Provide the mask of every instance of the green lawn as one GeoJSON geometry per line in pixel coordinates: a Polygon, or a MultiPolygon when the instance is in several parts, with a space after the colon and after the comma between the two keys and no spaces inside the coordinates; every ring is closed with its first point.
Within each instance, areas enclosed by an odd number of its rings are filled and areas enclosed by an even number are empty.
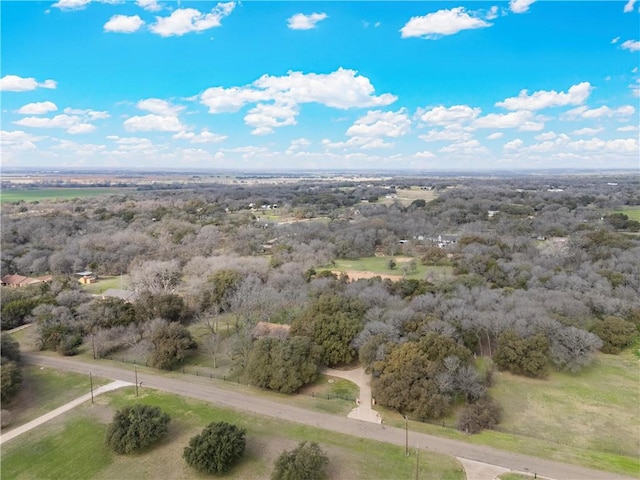
{"type": "Polygon", "coordinates": [[[104,187],[100,188],[93,187],[91,188],[51,188],[35,189],[31,188],[27,189],[4,189],[0,195],[0,203],[22,201],[29,202],[49,200],[71,199],[76,198],[92,197],[100,195],[113,194],[121,194],[130,190],[119,188],[104,187]]]}
{"type": "Polygon", "coordinates": [[[640,222],[640,207],[631,207],[633,208],[628,208],[620,210],[618,210],[612,213],[622,213],[628,216],[630,220],[635,220],[640,222]]]}
{"type": "MultiPolygon", "coordinates": [[[[3,404],[2,408],[11,411],[12,421],[6,431],[28,422],[70,401],[90,392],[90,376],[71,373],[62,373],[56,370],[47,368],[27,365],[23,367],[23,382],[20,391],[15,399],[8,404],[3,404]]],[[[93,388],[109,383],[107,379],[93,378],[93,388]]]]}
{"type": "Polygon", "coordinates": [[[83,285],[83,289],[88,292],[94,294],[100,294],[109,289],[126,289],[128,282],[128,275],[121,275],[119,276],[107,276],[99,277],[97,283],[83,285]]]}
{"type": "MultiPolygon", "coordinates": [[[[226,421],[247,429],[247,448],[244,458],[224,477],[231,479],[250,479],[269,478],[275,459],[285,449],[290,450],[303,440],[318,442],[329,458],[328,479],[364,479],[414,478],[415,470],[415,454],[405,458],[404,448],[362,439],[266,417],[261,417],[226,409],[218,408],[213,405],[147,389],[141,397],[137,398],[130,387],[98,397],[94,405],[85,404],[62,416],[3,445],[1,461],[3,477],[15,479],[102,479],[211,478],[190,469],[182,458],[182,452],[189,439],[212,421],[226,421]],[[106,449],[104,442],[106,427],[116,409],[135,402],[158,406],[172,417],[168,438],[150,450],[135,455],[115,455],[106,449]]],[[[461,480],[465,478],[462,468],[454,458],[421,451],[419,479],[461,480]]]]}
{"type": "Polygon", "coordinates": [[[513,444],[513,436],[519,438],[522,450],[534,455],[582,464],[586,466],[636,475],[640,474],[640,418],[638,406],[640,402],[640,367],[632,349],[628,349],[618,356],[600,354],[594,364],[578,374],[552,372],[547,379],[539,380],[504,373],[500,373],[491,393],[503,407],[504,418],[499,428],[504,433],[486,432],[476,437],[501,448],[507,448],[502,442],[513,444]]]}
{"type": "Polygon", "coordinates": [[[351,272],[371,272],[375,274],[388,275],[402,277],[403,273],[403,266],[407,265],[411,260],[416,260],[417,266],[417,271],[407,275],[407,278],[418,279],[422,279],[428,276],[441,277],[452,275],[452,267],[442,266],[426,266],[421,264],[419,259],[414,259],[404,256],[386,256],[382,257],[374,256],[354,260],[346,259],[338,259],[334,261],[335,265],[322,267],[318,268],[317,271],[325,268],[349,274],[351,272]],[[395,268],[389,269],[389,262],[390,258],[394,260],[396,264],[395,268]]]}

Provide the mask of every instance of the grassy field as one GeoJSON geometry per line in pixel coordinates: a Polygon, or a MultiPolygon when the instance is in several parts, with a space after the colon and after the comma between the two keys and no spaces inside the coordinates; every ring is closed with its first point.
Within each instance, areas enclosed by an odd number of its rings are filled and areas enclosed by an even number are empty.
{"type": "Polygon", "coordinates": [[[55,188],[33,189],[21,189],[3,190],[0,195],[0,203],[22,201],[29,202],[51,200],[71,199],[76,198],[92,197],[100,195],[115,194],[120,194],[131,190],[120,188],[103,187],[101,188],[55,188]]]}
{"type": "Polygon", "coordinates": [[[392,204],[397,201],[401,203],[404,206],[408,206],[415,200],[422,199],[429,202],[437,198],[437,192],[434,190],[424,190],[416,186],[414,186],[409,189],[396,189],[397,198],[395,199],[380,198],[379,203],[386,204],[392,204]]]}
{"type": "MultiPolygon", "coordinates": [[[[12,417],[12,422],[3,432],[24,424],[68,402],[90,392],[90,381],[89,376],[71,373],[64,373],[48,368],[32,366],[24,366],[23,371],[23,383],[17,396],[10,404],[3,404],[2,408],[10,410],[12,417]]],[[[108,380],[93,377],[93,388],[106,384],[108,380]]]]}
{"type": "Polygon", "coordinates": [[[122,275],[120,276],[109,276],[99,277],[97,283],[83,285],[83,289],[88,292],[94,294],[100,294],[107,290],[112,288],[117,289],[127,288],[128,280],[128,275],[122,275]]]}
{"type": "MultiPolygon", "coordinates": [[[[404,448],[329,432],[321,429],[219,408],[209,404],[149,390],[137,399],[132,389],[128,388],[98,397],[94,405],[85,404],[62,416],[3,445],[1,461],[3,477],[15,479],[101,479],[210,478],[189,468],[182,458],[182,452],[189,439],[212,421],[226,421],[247,429],[247,448],[244,458],[224,477],[231,479],[269,479],[276,457],[285,449],[292,449],[302,440],[318,442],[329,458],[328,479],[367,479],[412,478],[415,473],[415,454],[405,458],[404,448]],[[172,417],[168,438],[150,450],[135,455],[115,455],[106,449],[104,442],[106,427],[116,409],[137,401],[160,407],[172,417]]],[[[460,465],[454,458],[421,451],[419,478],[452,480],[465,478],[460,465]]]]}
{"type": "MultiPolygon", "coordinates": [[[[359,278],[358,273],[365,273],[379,275],[390,278],[400,279],[403,275],[403,266],[413,259],[405,256],[383,257],[374,256],[353,260],[339,259],[334,261],[335,265],[327,267],[336,272],[345,272],[351,278],[355,279],[359,278]],[[394,269],[390,269],[388,264],[390,259],[394,259],[396,265],[394,269]]],[[[406,278],[415,279],[421,279],[430,277],[437,278],[452,276],[452,267],[438,266],[426,266],[421,264],[419,259],[415,259],[417,264],[417,272],[406,275],[406,278]]]]}
{"type": "Polygon", "coordinates": [[[635,220],[640,222],[640,207],[631,207],[633,208],[629,208],[616,211],[612,213],[622,213],[628,216],[630,220],[635,220]]]}

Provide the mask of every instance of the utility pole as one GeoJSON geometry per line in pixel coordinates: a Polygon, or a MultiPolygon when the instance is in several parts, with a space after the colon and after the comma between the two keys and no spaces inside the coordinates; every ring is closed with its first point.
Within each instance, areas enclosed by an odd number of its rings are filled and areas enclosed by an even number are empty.
{"type": "Polygon", "coordinates": [[[136,396],[137,398],[138,396],[138,383],[137,370],[137,366],[138,365],[134,364],[135,378],[136,396]]]}
{"type": "Polygon", "coordinates": [[[91,337],[92,345],[93,357],[94,361],[96,358],[96,353],[94,341],[94,335],[92,332],[91,337]]]}
{"type": "Polygon", "coordinates": [[[408,456],[409,456],[408,437],[408,419],[407,415],[403,415],[403,416],[405,420],[405,455],[408,456]]]}
{"type": "Polygon", "coordinates": [[[93,386],[92,377],[92,373],[90,370],[90,382],[91,396],[91,400],[92,404],[94,403],[93,386]]]}

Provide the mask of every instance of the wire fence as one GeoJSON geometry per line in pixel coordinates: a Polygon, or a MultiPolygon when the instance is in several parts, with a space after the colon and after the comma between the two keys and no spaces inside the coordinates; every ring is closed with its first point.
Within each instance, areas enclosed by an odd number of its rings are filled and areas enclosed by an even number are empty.
{"type": "MultiPolygon", "coordinates": [[[[267,389],[246,383],[236,376],[229,376],[222,374],[216,373],[205,367],[198,368],[191,366],[182,366],[178,368],[170,371],[170,372],[204,378],[208,378],[212,380],[221,380],[227,382],[246,385],[264,391],[272,391],[267,389]]],[[[356,403],[356,397],[343,392],[317,392],[311,391],[309,392],[296,392],[297,395],[302,395],[320,399],[333,400],[342,400],[356,403]]],[[[111,355],[108,355],[101,358],[117,362],[148,367],[148,362],[141,363],[124,357],[120,357],[111,355]]]]}

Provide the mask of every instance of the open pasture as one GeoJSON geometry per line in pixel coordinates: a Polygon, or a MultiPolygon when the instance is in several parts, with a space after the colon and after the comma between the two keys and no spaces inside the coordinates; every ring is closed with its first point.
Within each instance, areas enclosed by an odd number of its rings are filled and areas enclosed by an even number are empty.
{"type": "Polygon", "coordinates": [[[120,194],[125,193],[128,189],[121,188],[101,187],[93,187],[89,188],[67,188],[19,189],[3,190],[0,196],[0,202],[3,203],[23,201],[28,203],[30,202],[52,200],[67,200],[77,198],[94,197],[100,195],[120,194]]]}
{"type": "MultiPolygon", "coordinates": [[[[301,441],[317,441],[330,459],[327,471],[329,480],[342,478],[365,479],[412,478],[415,470],[415,457],[405,457],[403,447],[366,440],[287,422],[215,407],[214,405],[149,390],[137,399],[131,387],[97,397],[95,405],[85,404],[50,422],[15,439],[3,446],[2,453],[3,477],[19,479],[107,479],[210,478],[189,468],[182,458],[182,452],[189,439],[212,421],[227,421],[247,430],[247,447],[244,458],[224,477],[231,479],[269,479],[276,458],[284,449],[291,450],[301,441]],[[150,450],[130,455],[115,455],[106,448],[104,438],[108,423],[117,409],[135,402],[158,406],[172,417],[167,438],[150,450]]],[[[454,458],[422,450],[420,457],[420,478],[454,480],[465,478],[462,468],[454,458]]]]}

